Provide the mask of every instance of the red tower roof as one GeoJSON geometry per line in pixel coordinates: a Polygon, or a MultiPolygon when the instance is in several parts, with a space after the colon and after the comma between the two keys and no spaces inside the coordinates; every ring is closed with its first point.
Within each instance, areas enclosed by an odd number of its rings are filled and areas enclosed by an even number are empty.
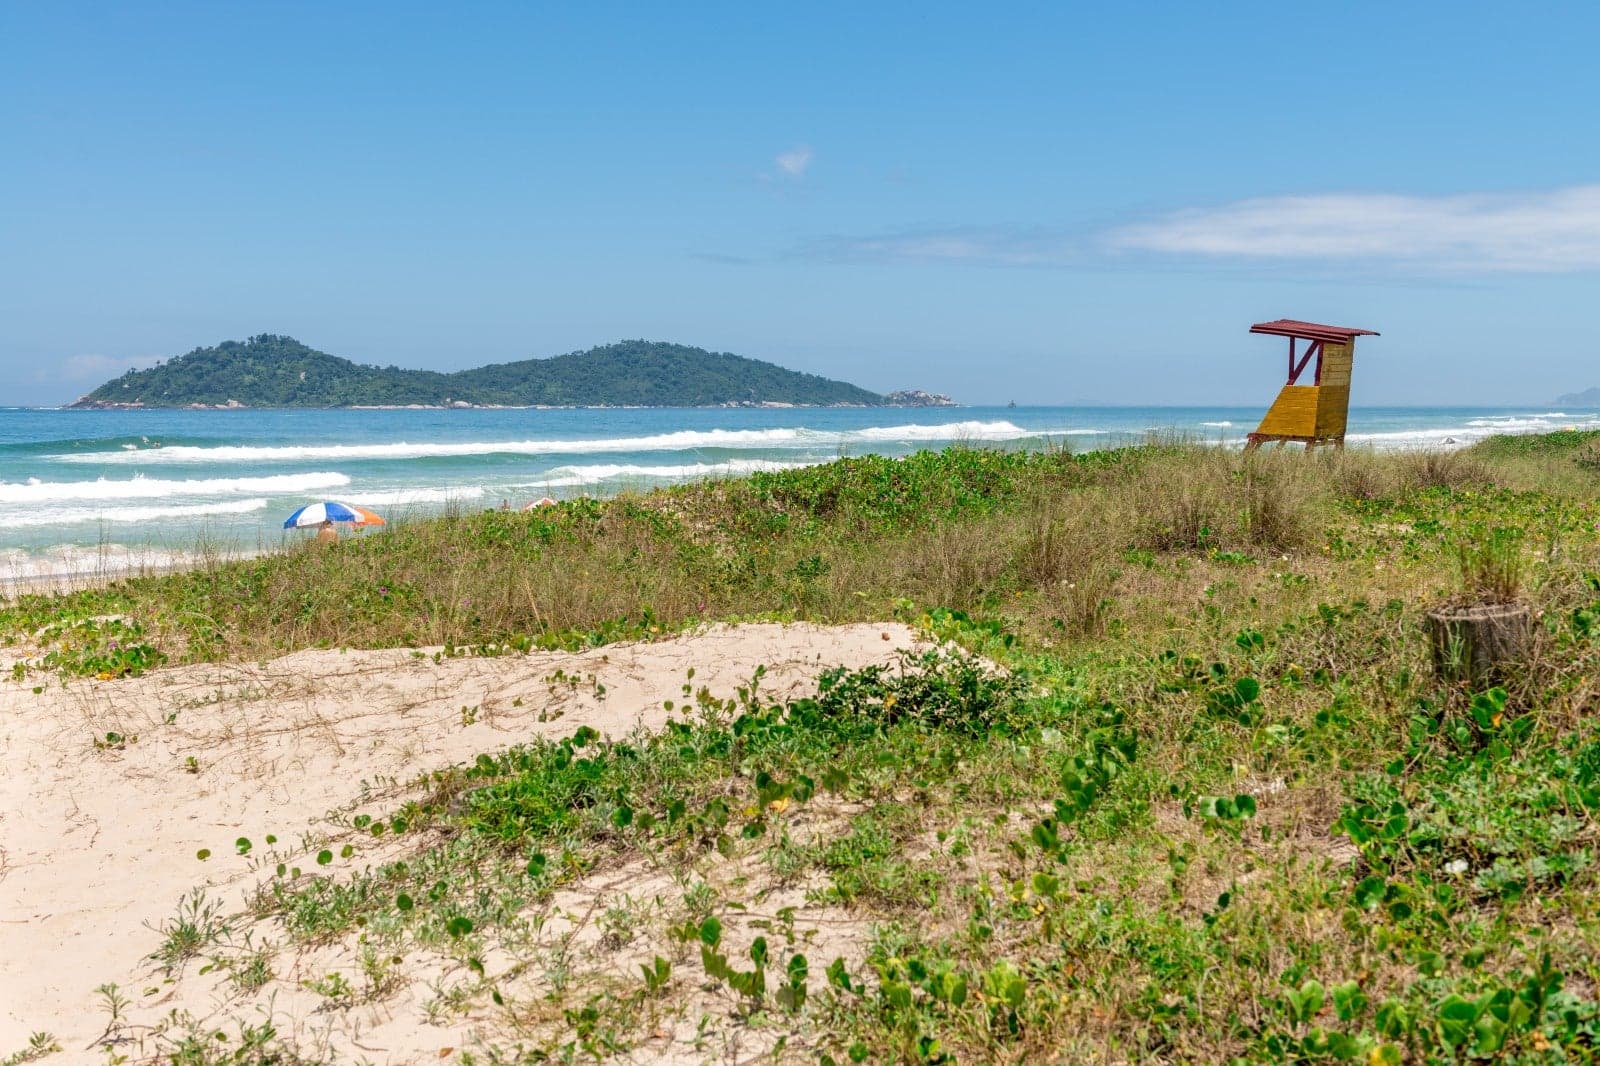
{"type": "Polygon", "coordinates": [[[1357,335],[1380,335],[1375,331],[1319,324],[1296,320],[1281,319],[1252,325],[1249,332],[1256,334],[1278,335],[1327,342],[1348,343],[1357,335]]]}

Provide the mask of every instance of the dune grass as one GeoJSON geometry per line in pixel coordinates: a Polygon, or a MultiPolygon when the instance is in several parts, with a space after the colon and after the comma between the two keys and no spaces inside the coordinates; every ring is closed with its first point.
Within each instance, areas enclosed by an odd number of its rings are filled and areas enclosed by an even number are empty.
{"type": "Polygon", "coordinates": [[[1208,566],[1304,549],[1337,514],[1347,485],[1365,499],[1398,489],[1483,483],[1480,469],[1458,457],[1393,461],[1358,453],[1302,459],[1269,452],[1247,457],[1208,448],[1154,445],[1085,455],[958,448],[896,460],[866,456],[808,469],[711,482],[602,501],[585,500],[531,513],[464,512],[413,522],[331,546],[313,545],[239,561],[212,561],[178,574],[134,579],[72,595],[24,595],[0,610],[0,634],[71,643],[84,672],[129,673],[149,666],[133,653],[93,660],[90,649],[150,647],[170,662],[262,657],[306,647],[561,643],[636,634],[723,617],[774,617],[842,621],[885,616],[898,600],[1001,614],[1032,626],[1095,632],[1108,615],[1106,603],[1133,560],[1174,553],[1208,566]]]}
{"type": "Polygon", "coordinates": [[[686,722],[660,734],[528,743],[440,773],[352,819],[306,869],[279,866],[247,915],[302,949],[358,932],[369,979],[326,989],[334,1005],[378,1002],[393,992],[388,960],[427,951],[458,961],[466,978],[437,993],[439,1015],[493,1019],[466,1061],[592,1061],[642,1047],[673,1018],[710,1018],[781,1061],[1584,1061],[1600,1053],[1600,896],[1595,864],[1600,787],[1600,480],[1592,434],[1498,440],[1459,453],[1240,453],[1168,443],[1080,456],[957,448],[896,461],[870,457],[526,514],[455,514],[354,541],[55,598],[26,596],[0,609],[0,627],[33,656],[21,679],[136,672],[158,662],[265,656],[303,647],[439,644],[471,654],[603,642],[729,618],[904,619],[961,649],[889,670],[829,675],[816,699],[776,706],[753,686],[731,703],[685,687],[686,722]],[[1421,614],[1479,579],[1461,560],[1493,544],[1494,579],[1532,604],[1539,620],[1531,657],[1501,688],[1471,692],[1433,677],[1421,614]],[[637,977],[619,982],[525,947],[547,901],[602,871],[639,865],[671,873],[659,907],[624,901],[603,916],[609,950],[638,953],[637,977]],[[865,929],[862,949],[828,957],[763,899],[799,885],[809,909],[865,929]]]}

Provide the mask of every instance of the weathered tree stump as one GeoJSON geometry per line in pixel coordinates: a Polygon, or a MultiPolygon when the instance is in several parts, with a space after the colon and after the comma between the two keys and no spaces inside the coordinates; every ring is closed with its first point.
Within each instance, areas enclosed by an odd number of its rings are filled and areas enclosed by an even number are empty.
{"type": "Polygon", "coordinates": [[[1508,603],[1484,605],[1447,607],[1428,612],[1428,625],[1435,667],[1439,677],[1449,681],[1466,681],[1480,689],[1504,677],[1506,669],[1524,661],[1532,635],[1531,614],[1526,604],[1508,603]]]}

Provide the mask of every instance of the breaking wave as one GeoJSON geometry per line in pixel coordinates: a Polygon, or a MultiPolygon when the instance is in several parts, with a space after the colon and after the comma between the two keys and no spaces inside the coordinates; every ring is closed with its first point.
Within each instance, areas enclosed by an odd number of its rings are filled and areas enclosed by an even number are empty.
{"type": "Polygon", "coordinates": [[[158,464],[378,460],[495,455],[532,455],[711,449],[799,449],[847,445],[853,441],[872,442],[1002,441],[1096,432],[1082,429],[1030,430],[1002,421],[967,421],[930,425],[909,424],[840,431],[824,431],[796,428],[686,430],[634,437],[466,442],[401,442],[374,444],[160,446],[52,455],[53,460],[72,463],[153,465],[158,464]]]}
{"type": "Polygon", "coordinates": [[[518,488],[569,487],[594,484],[604,481],[630,478],[663,480],[686,479],[739,475],[799,468],[816,464],[809,462],[783,462],[764,460],[731,460],[726,462],[665,465],[602,464],[562,466],[548,471],[543,478],[517,484],[518,488]]]}
{"type": "Polygon", "coordinates": [[[192,505],[111,507],[101,508],[58,508],[32,511],[21,514],[4,516],[4,524],[14,527],[33,527],[88,523],[137,523],[165,519],[244,514],[264,509],[269,505],[266,497],[242,500],[192,505]]]}
{"type": "Polygon", "coordinates": [[[139,475],[129,479],[68,482],[43,482],[35,478],[23,483],[0,483],[0,504],[34,503],[79,500],[146,499],[241,493],[293,494],[347,485],[351,479],[338,471],[251,477],[174,480],[149,478],[139,475]]]}
{"type": "Polygon", "coordinates": [[[400,506],[412,504],[440,504],[480,498],[486,493],[483,486],[467,486],[429,489],[416,489],[348,494],[340,498],[348,502],[365,506],[400,506]]]}

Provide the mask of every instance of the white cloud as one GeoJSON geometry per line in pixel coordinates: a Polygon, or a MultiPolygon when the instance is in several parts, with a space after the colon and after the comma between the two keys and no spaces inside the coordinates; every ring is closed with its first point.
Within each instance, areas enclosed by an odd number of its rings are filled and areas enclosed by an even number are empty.
{"type": "Polygon", "coordinates": [[[1250,199],[1210,209],[1187,210],[1104,234],[1104,245],[1114,250],[1232,259],[1366,262],[1442,272],[1509,273],[1586,271],[1600,268],[1600,184],[1516,194],[1479,194],[1427,197],[1381,194],[1330,194],[1250,199]]]}
{"type": "Polygon", "coordinates": [[[117,377],[127,370],[148,368],[161,360],[155,356],[146,356],[121,358],[95,354],[81,354],[67,357],[54,371],[41,370],[36,375],[37,380],[57,380],[71,382],[92,381],[98,383],[117,377]]]}
{"type": "Polygon", "coordinates": [[[799,145],[776,156],[775,161],[776,165],[781,172],[789,177],[798,178],[804,175],[812,161],[813,155],[812,149],[807,145],[799,145]]]}
{"type": "Polygon", "coordinates": [[[923,229],[862,236],[835,236],[811,243],[803,254],[840,261],[943,262],[1016,267],[1095,266],[1135,255],[1166,260],[1372,268],[1421,274],[1564,273],[1600,270],[1600,184],[1525,193],[1471,194],[1431,197],[1390,194],[1320,194],[1249,199],[1217,207],[1182,210],[1136,223],[1089,232],[1058,227],[974,226],[923,229]]]}

